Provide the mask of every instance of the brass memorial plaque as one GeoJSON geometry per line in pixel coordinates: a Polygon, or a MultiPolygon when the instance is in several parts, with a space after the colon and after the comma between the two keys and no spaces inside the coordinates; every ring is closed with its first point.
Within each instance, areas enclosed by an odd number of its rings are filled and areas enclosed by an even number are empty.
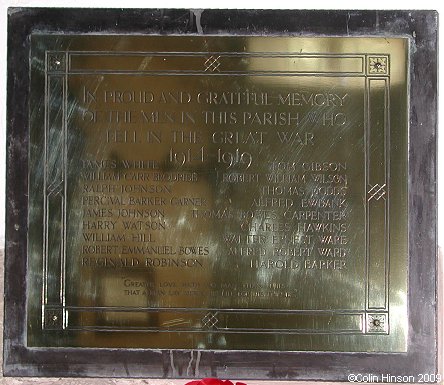
{"type": "Polygon", "coordinates": [[[407,240],[408,42],[405,38],[85,35],[32,34],[31,59],[27,346],[180,349],[378,352],[405,352],[407,339],[408,244],[407,240]]]}

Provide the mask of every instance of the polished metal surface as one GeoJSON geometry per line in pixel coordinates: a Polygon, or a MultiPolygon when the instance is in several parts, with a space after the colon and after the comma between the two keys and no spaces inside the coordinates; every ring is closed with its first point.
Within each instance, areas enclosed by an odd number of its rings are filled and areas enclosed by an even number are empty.
{"type": "Polygon", "coordinates": [[[399,38],[299,37],[80,36],[32,35],[29,222],[28,245],[28,346],[280,350],[374,352],[401,352],[406,350],[408,253],[407,244],[407,156],[408,40],[399,38]]]}

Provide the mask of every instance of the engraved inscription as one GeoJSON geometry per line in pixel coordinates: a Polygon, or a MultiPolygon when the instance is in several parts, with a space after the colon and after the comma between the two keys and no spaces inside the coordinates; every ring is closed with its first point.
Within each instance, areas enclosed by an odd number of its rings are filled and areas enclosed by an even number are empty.
{"type": "MultiPolygon", "coordinates": [[[[104,143],[99,153],[96,145],[79,157],[75,168],[79,170],[69,182],[78,189],[72,205],[81,208],[81,241],[78,245],[78,274],[94,274],[103,270],[121,271],[128,280],[135,271],[154,276],[150,290],[128,289],[120,280],[122,296],[141,297],[139,305],[160,306],[178,305],[183,301],[199,307],[199,302],[220,296],[231,306],[241,306],[242,298],[255,298],[248,306],[267,307],[267,284],[273,284],[273,275],[279,272],[291,280],[300,277],[315,281],[319,275],[364,275],[363,250],[357,237],[350,241],[349,228],[360,222],[360,208],[353,208],[364,192],[355,176],[362,173],[363,162],[353,162],[346,154],[350,147],[358,145],[355,151],[364,157],[364,148],[355,142],[363,135],[363,120],[351,123],[349,116],[360,110],[363,117],[363,94],[353,95],[356,79],[335,81],[329,89],[316,89],[296,83],[292,89],[271,83],[233,90],[223,82],[214,82],[208,90],[204,81],[182,80],[180,88],[173,88],[147,80],[141,84],[123,76],[113,78],[112,87],[93,78],[72,79],[71,91],[81,107],[72,119],[72,128],[88,138],[87,143],[104,143]],[[262,296],[236,290],[222,290],[222,285],[235,283],[237,277],[228,273],[233,268],[243,272],[247,281],[257,286],[255,274],[268,275],[262,296]],[[199,270],[203,281],[215,281],[217,289],[204,282],[195,287],[191,296],[182,284],[190,282],[194,270],[199,270]],[[175,287],[164,292],[163,276],[174,279],[175,287]],[[88,82],[97,82],[93,88],[88,82]]],[[[214,57],[208,60],[206,71],[218,71],[220,62],[214,57]]],[[[290,300],[296,297],[291,290],[281,294],[290,300]]]]}

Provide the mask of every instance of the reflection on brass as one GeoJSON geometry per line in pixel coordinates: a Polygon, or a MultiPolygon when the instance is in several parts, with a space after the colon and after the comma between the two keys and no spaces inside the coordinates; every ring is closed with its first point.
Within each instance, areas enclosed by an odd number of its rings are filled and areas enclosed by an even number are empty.
{"type": "Polygon", "coordinates": [[[30,346],[300,350],[405,352],[407,333],[407,39],[366,38],[177,37],[32,35],[30,189],[28,340],[30,346]]]}

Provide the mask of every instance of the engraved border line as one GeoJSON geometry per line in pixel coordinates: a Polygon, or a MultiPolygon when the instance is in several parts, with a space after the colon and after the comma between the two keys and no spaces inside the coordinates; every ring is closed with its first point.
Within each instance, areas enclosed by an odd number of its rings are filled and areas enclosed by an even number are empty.
{"type": "MultiPolygon", "coordinates": [[[[64,74],[64,107],[63,105],[65,136],[65,150],[64,159],[66,168],[67,146],[67,117],[66,111],[68,79],[68,75],[81,75],[116,74],[155,76],[169,75],[174,76],[293,76],[309,76],[318,75],[328,77],[362,77],[366,79],[365,84],[364,113],[367,107],[367,119],[369,118],[368,97],[368,89],[367,84],[369,76],[367,72],[367,54],[329,54],[306,53],[302,54],[282,53],[272,53],[206,52],[141,52],[89,51],[64,51],[66,62],[64,74]],[[105,55],[114,56],[190,56],[194,57],[214,55],[220,55],[226,57],[249,57],[282,58],[359,58],[362,62],[362,72],[330,72],[294,71],[226,71],[218,73],[209,73],[204,70],[196,71],[192,70],[184,71],[143,71],[125,70],[119,71],[109,70],[102,70],[72,71],[72,59],[74,55],[83,56],[101,56],[105,55]]],[[[63,309],[72,311],[87,310],[105,311],[109,309],[116,311],[147,311],[151,312],[168,311],[172,312],[180,310],[189,312],[198,311],[203,312],[203,308],[194,309],[186,308],[136,308],[114,307],[110,308],[98,307],[89,308],[66,306],[65,299],[65,268],[66,260],[64,260],[61,280],[63,284],[63,309]]],[[[358,315],[362,317],[362,313],[350,310],[298,310],[294,311],[287,309],[211,309],[227,312],[260,313],[309,314],[339,314],[358,315]]],[[[49,71],[47,66],[48,54],[59,51],[46,51],[45,87],[48,92],[48,77],[55,71],[49,71]]],[[[101,330],[112,331],[112,328],[97,327],[84,327],[80,330],[101,330]]],[[[44,269],[47,269],[47,244],[44,253],[44,269]]],[[[46,276],[44,276],[44,291],[46,301],[47,289],[46,276]]],[[[257,331],[249,331],[253,333],[267,333],[266,329],[257,329],[257,331]]],[[[47,139],[45,130],[45,160],[47,156],[47,139]]],[[[45,128],[48,124],[46,108],[45,111],[45,128]]],[[[326,331],[321,334],[337,334],[340,332],[330,332],[326,331]]],[[[122,329],[113,330],[140,330],[126,327],[122,329]]],[[[385,119],[388,119],[389,112],[386,107],[385,119]]],[[[64,220],[66,222],[66,208],[64,204],[64,220]]],[[[66,322],[64,326],[75,331],[75,327],[69,327],[66,322]]],[[[270,333],[276,333],[279,329],[271,329],[270,333]]],[[[238,333],[248,333],[248,330],[243,329],[238,333]]],[[[65,176],[65,193],[67,190],[67,180],[65,176]]],[[[46,92],[45,99],[45,107],[48,101],[46,92]]],[[[345,334],[355,334],[354,332],[346,331],[345,334]]],[[[312,330],[302,334],[313,334],[312,330]]],[[[367,270],[367,280],[366,291],[368,284],[368,267],[367,270]]],[[[366,152],[366,169],[368,165],[366,152]]],[[[160,329],[159,331],[174,331],[160,329]]],[[[386,78],[391,77],[388,72],[386,78]]],[[[387,297],[387,284],[386,286],[386,301],[387,297]]],[[[296,333],[290,329],[289,333],[296,333]]],[[[387,283],[390,277],[386,276],[387,283]]],[[[363,330],[363,329],[357,334],[362,334],[363,330]]],[[[364,151],[368,151],[366,145],[364,151]]],[[[66,225],[64,231],[66,237],[66,225]]],[[[197,330],[201,333],[206,331],[197,330]]],[[[365,308],[368,308],[367,302],[365,308]]],[[[238,331],[229,331],[234,333],[238,331]]],[[[223,332],[227,332],[224,328],[223,332]]]]}

